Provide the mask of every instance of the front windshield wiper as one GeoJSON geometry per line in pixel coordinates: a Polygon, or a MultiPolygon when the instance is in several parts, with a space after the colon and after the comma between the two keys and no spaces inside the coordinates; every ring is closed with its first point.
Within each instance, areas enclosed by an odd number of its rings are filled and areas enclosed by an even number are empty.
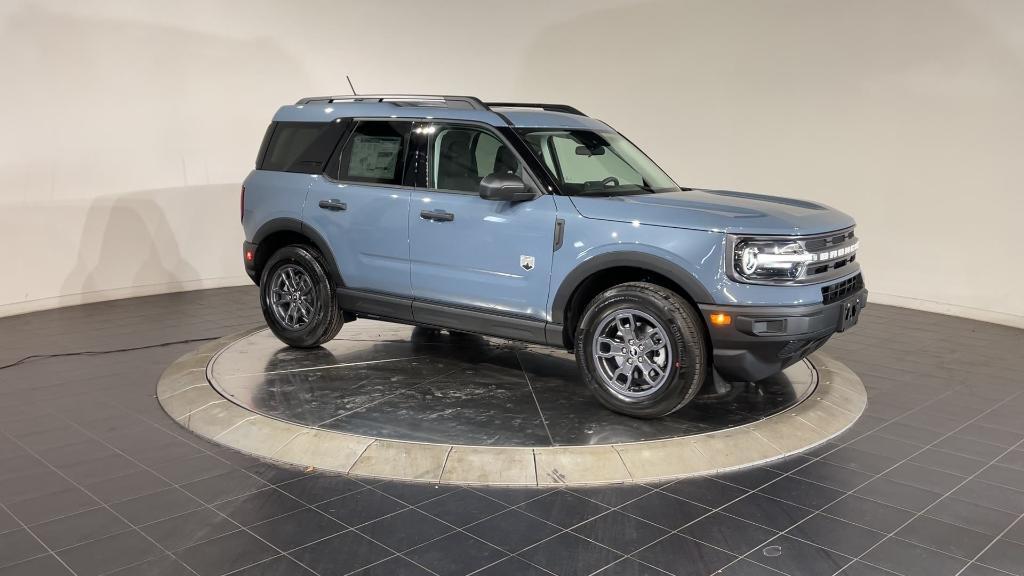
{"type": "Polygon", "coordinates": [[[573,194],[579,196],[602,196],[623,195],[643,193],[648,193],[652,194],[658,192],[654,189],[645,185],[630,185],[629,188],[616,187],[614,188],[598,188],[587,190],[582,190],[573,194]]]}

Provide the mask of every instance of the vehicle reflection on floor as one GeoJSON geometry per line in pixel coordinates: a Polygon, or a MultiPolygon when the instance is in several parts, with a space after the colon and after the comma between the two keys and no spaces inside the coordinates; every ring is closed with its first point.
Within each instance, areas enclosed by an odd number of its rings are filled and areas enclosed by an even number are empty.
{"type": "Polygon", "coordinates": [[[587,445],[640,441],[702,433],[753,422],[800,402],[812,392],[817,377],[809,363],[802,362],[776,376],[757,383],[728,383],[723,391],[701,397],[682,410],[666,418],[646,421],[619,415],[598,404],[579,377],[574,355],[561,350],[482,337],[360,319],[345,326],[337,339],[318,349],[304,350],[287,348],[266,329],[234,343],[215,359],[210,374],[215,387],[229,399],[249,409],[287,421],[344,432],[391,439],[471,445],[514,446],[587,445]]]}

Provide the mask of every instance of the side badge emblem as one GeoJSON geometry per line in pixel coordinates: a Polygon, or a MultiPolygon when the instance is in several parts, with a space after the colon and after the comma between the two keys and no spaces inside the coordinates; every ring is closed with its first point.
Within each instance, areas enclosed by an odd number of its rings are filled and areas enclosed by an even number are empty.
{"type": "Polygon", "coordinates": [[[521,255],[520,258],[520,265],[524,270],[528,271],[532,270],[535,266],[535,259],[533,256],[521,255]]]}

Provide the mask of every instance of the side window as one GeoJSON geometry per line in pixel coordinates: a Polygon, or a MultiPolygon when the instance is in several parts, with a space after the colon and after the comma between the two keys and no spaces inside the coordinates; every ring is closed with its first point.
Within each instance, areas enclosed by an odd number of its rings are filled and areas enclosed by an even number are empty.
{"type": "Polygon", "coordinates": [[[265,170],[283,171],[288,170],[304,151],[310,147],[327,125],[326,123],[292,122],[279,122],[275,128],[268,144],[260,169],[265,170]]]}
{"type": "Polygon", "coordinates": [[[409,146],[410,122],[364,121],[357,125],[347,139],[338,156],[330,163],[328,175],[337,180],[381,184],[402,185],[406,152],[409,146]]]}
{"type": "Polygon", "coordinates": [[[510,148],[489,132],[471,127],[436,125],[427,128],[427,133],[433,135],[428,145],[429,155],[428,187],[433,188],[474,194],[478,193],[480,183],[483,178],[494,173],[523,175],[519,160],[510,148]]]}

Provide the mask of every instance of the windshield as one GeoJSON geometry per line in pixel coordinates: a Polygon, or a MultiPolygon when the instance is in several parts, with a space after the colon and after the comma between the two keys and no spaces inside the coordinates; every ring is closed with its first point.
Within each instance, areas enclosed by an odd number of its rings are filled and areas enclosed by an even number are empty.
{"type": "Polygon", "coordinates": [[[640,150],[617,132],[543,128],[539,129],[519,129],[520,133],[536,156],[541,159],[556,179],[564,193],[572,195],[615,195],[662,192],[679,190],[678,186],[640,150]]]}

